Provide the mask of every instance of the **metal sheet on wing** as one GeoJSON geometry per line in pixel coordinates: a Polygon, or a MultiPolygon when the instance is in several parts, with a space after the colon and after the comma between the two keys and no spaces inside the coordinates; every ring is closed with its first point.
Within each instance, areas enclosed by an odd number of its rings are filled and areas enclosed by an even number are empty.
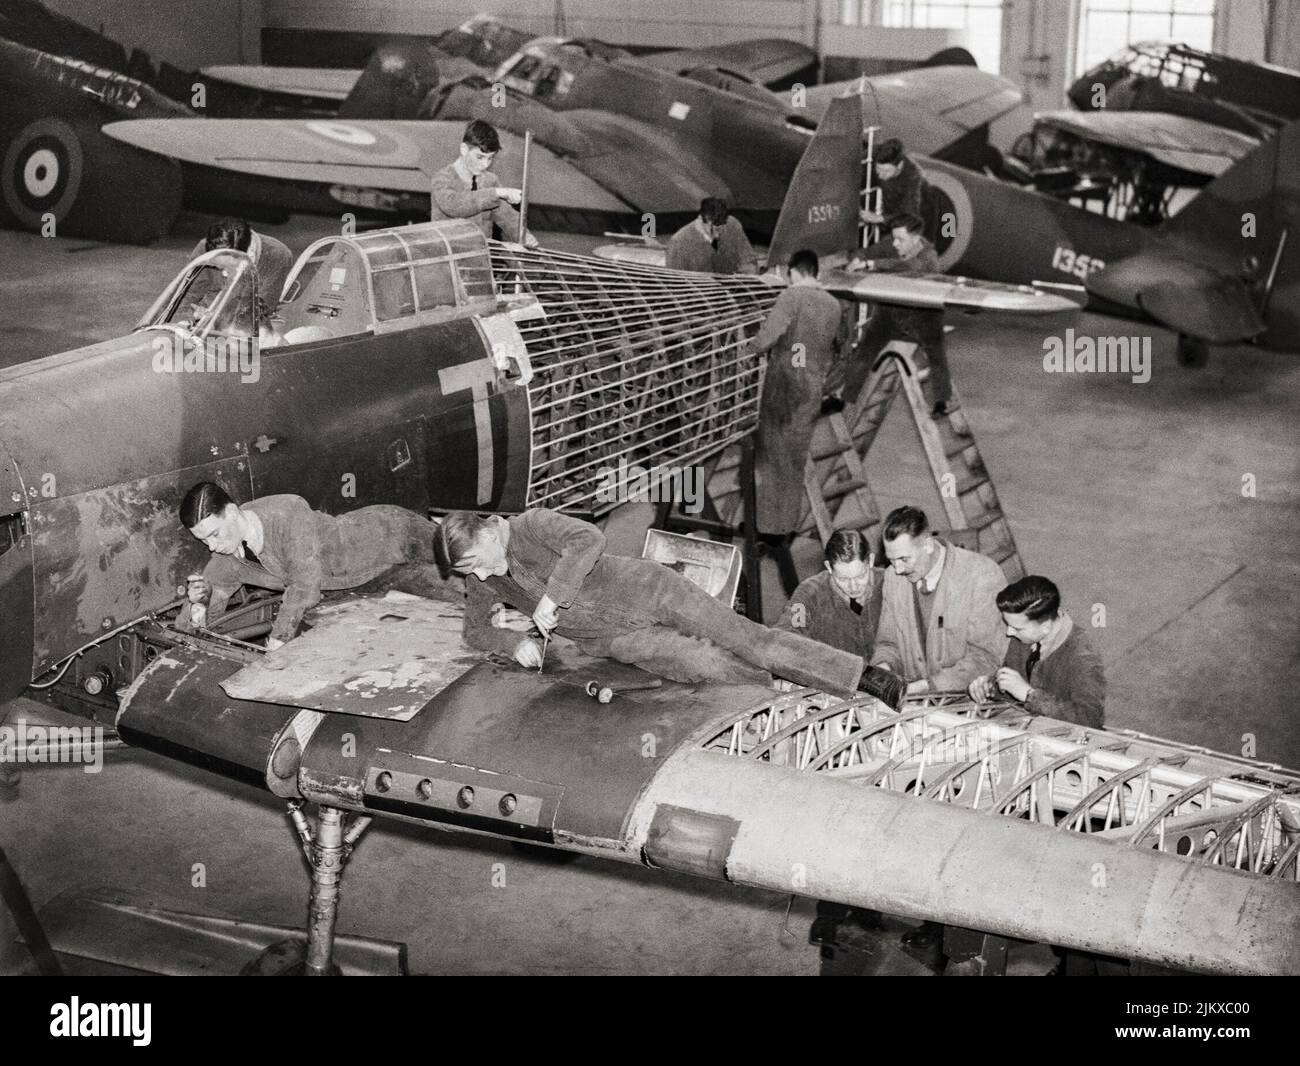
{"type": "MultiPolygon", "coordinates": [[[[194,164],[282,180],[369,187],[390,191],[428,193],[431,174],[457,157],[464,123],[390,120],[186,119],[182,120],[147,120],[112,123],[103,128],[108,136],[143,149],[194,164]]],[[[622,214],[627,206],[581,172],[540,145],[534,144],[530,159],[529,196],[534,205],[622,214]]],[[[502,150],[493,168],[502,185],[519,186],[522,177],[523,139],[501,131],[502,150]]]]}
{"type": "Polygon", "coordinates": [[[222,689],[232,698],[362,716],[407,721],[449,685],[482,661],[481,654],[472,651],[461,641],[464,607],[391,591],[385,595],[325,605],[313,613],[313,629],[221,682],[222,689]]]}

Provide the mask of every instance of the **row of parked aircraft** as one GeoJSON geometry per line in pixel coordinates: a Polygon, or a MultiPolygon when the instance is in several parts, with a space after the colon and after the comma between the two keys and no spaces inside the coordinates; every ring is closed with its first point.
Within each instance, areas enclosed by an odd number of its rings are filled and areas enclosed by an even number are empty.
{"type": "Polygon", "coordinates": [[[464,120],[481,116],[506,132],[499,168],[505,181],[520,182],[523,133],[534,134],[528,189],[535,228],[596,233],[611,229],[640,231],[648,214],[664,234],[692,217],[702,196],[723,195],[752,232],[769,235],[795,167],[829,101],[848,92],[863,96],[865,124],[903,140],[929,180],[927,219],[945,271],[994,281],[1075,285],[1101,310],[1157,322],[1177,332],[1185,361],[1203,363],[1207,345],[1253,340],[1284,351],[1300,348],[1300,247],[1290,236],[1297,211],[1297,74],[1262,67],[1272,90],[1252,93],[1254,66],[1173,46],[1140,47],[1085,75],[1071,92],[1080,101],[1088,79],[1123,108],[1154,101],[1160,110],[1079,110],[1040,114],[1033,133],[1006,160],[987,146],[988,125],[1020,103],[1013,84],[966,64],[948,63],[836,84],[771,90],[808,64],[808,50],[788,42],[762,41],[643,57],[591,40],[535,38],[481,16],[433,40],[394,42],[378,49],[363,72],[213,67],[195,83],[257,92],[278,117],[214,117],[124,75],[0,39],[0,82],[9,92],[4,126],[3,212],[11,223],[38,229],[52,214],[64,232],[120,240],[151,241],[169,228],[182,205],[264,218],[302,211],[394,222],[427,217],[429,174],[454,155],[464,120]],[[1170,217],[1175,194],[1192,186],[1200,193],[1170,217]],[[295,100],[315,113],[285,118],[286,101],[295,100]]]}

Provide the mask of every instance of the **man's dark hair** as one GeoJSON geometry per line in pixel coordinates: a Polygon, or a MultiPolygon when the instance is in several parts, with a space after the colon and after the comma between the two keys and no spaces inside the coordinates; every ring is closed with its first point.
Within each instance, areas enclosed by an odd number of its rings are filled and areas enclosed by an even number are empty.
{"type": "Polygon", "coordinates": [[[915,538],[929,531],[929,524],[925,513],[916,507],[904,506],[894,510],[887,516],[882,535],[883,541],[893,541],[904,534],[915,538]]]}
{"type": "Polygon", "coordinates": [[[234,502],[225,490],[218,484],[211,482],[203,482],[195,485],[186,493],[179,509],[179,516],[184,528],[192,529],[206,518],[223,513],[226,507],[234,502]]]}
{"type": "Polygon", "coordinates": [[[487,153],[498,153],[501,147],[498,132],[491,124],[479,119],[474,119],[467,124],[462,139],[464,144],[487,153]]]}
{"type": "Polygon", "coordinates": [[[892,165],[901,163],[906,158],[903,143],[898,138],[889,138],[882,142],[875,150],[873,159],[875,164],[887,164],[892,165]]]}
{"type": "Polygon", "coordinates": [[[231,249],[247,251],[251,243],[252,231],[246,220],[227,216],[209,225],[205,241],[205,252],[217,249],[231,249]]]}
{"type": "Polygon", "coordinates": [[[699,216],[707,223],[719,226],[723,225],[727,222],[729,215],[728,205],[724,199],[717,197],[706,197],[700,202],[699,216]]]}
{"type": "Polygon", "coordinates": [[[1060,595],[1058,587],[1047,578],[1030,574],[1009,585],[997,594],[996,603],[999,610],[1011,614],[1024,614],[1030,621],[1039,622],[1057,617],[1060,609],[1060,595]]]}
{"type": "Polygon", "coordinates": [[[923,223],[921,219],[911,213],[903,213],[890,217],[887,222],[887,228],[891,230],[900,227],[904,228],[910,233],[922,234],[923,230],[923,223]]]}
{"type": "Polygon", "coordinates": [[[435,559],[441,573],[446,577],[455,572],[457,566],[471,551],[480,534],[487,528],[487,519],[470,511],[456,511],[448,514],[440,522],[438,531],[434,537],[434,549],[435,559]]]}
{"type": "Polygon", "coordinates": [[[807,249],[800,249],[791,256],[788,266],[791,271],[798,270],[811,277],[816,278],[819,273],[819,260],[817,255],[814,251],[807,249]]]}
{"type": "Polygon", "coordinates": [[[869,538],[860,531],[853,529],[841,529],[833,532],[824,545],[824,559],[833,566],[837,563],[849,563],[857,561],[867,561],[872,551],[869,538]]]}

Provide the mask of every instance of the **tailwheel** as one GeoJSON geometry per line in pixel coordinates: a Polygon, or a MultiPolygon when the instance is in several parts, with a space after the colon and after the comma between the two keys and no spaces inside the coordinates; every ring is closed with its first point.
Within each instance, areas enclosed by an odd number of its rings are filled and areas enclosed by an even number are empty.
{"type": "Polygon", "coordinates": [[[1191,368],[1203,368],[1209,363],[1209,350],[1207,342],[1202,339],[1179,334],[1177,353],[1177,358],[1180,365],[1191,368]]]}

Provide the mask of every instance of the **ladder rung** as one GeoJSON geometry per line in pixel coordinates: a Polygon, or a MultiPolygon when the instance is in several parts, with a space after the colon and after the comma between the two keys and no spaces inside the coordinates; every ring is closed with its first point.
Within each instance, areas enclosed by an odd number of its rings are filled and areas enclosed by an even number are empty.
{"type": "Polygon", "coordinates": [[[866,487],[866,481],[851,478],[825,486],[822,491],[823,498],[830,499],[838,498],[866,487]]]}
{"type": "Polygon", "coordinates": [[[829,446],[823,449],[814,450],[810,451],[811,457],[814,461],[820,461],[834,457],[854,450],[854,445],[850,442],[844,442],[840,443],[835,443],[833,447],[829,446]]]}
{"type": "Polygon", "coordinates": [[[999,510],[994,509],[987,512],[969,523],[967,528],[977,532],[982,531],[1005,517],[1003,513],[999,510]]]}
{"type": "Polygon", "coordinates": [[[990,479],[986,476],[969,476],[958,481],[956,487],[957,494],[959,498],[967,495],[985,485],[990,483],[990,479]]]}

